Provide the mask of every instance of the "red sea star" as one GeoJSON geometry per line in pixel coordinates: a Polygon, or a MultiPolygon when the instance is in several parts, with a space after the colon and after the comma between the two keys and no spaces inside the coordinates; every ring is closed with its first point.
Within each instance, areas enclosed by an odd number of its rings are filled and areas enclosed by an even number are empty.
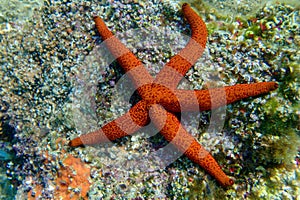
{"type": "Polygon", "coordinates": [[[204,149],[184,128],[174,113],[183,111],[204,110],[208,110],[217,108],[251,96],[255,96],[269,92],[277,88],[277,83],[273,82],[266,82],[250,84],[241,84],[208,90],[181,90],[176,88],[183,76],[202,54],[206,44],[207,32],[205,24],[202,20],[191,8],[188,4],[184,3],[182,7],[183,14],[191,26],[192,34],[189,43],[177,55],[173,56],[154,80],[143,66],[141,62],[109,31],[102,19],[96,16],[94,20],[99,33],[109,49],[125,72],[129,74],[138,92],[142,99],[135,105],[128,112],[117,119],[105,125],[100,130],[85,134],[70,141],[68,146],[75,147],[85,145],[91,145],[103,142],[107,142],[132,134],[142,127],[148,124],[151,119],[155,126],[159,128],[161,134],[187,156],[188,158],[202,167],[224,187],[232,185],[234,182],[222,170],[211,154],[204,149]],[[222,97],[226,97],[226,101],[221,101],[222,97]],[[193,96],[197,101],[190,101],[193,96]]]}

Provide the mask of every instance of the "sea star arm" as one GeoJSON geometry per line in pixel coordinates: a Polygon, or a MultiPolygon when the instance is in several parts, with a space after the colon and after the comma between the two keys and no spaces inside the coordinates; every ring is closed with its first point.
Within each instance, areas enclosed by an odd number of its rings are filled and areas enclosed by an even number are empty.
{"type": "Polygon", "coordinates": [[[179,121],[175,115],[171,113],[166,111],[163,107],[157,104],[153,104],[149,110],[149,113],[151,120],[159,130],[166,140],[170,142],[186,155],[189,159],[198,164],[204,169],[220,183],[224,187],[232,185],[235,182],[231,179],[224,173],[219,165],[209,152],[204,149],[184,128],[179,121]]]}
{"type": "Polygon", "coordinates": [[[182,11],[190,26],[192,32],[191,37],[188,43],[177,55],[173,56],[170,60],[159,73],[156,77],[155,83],[160,84],[172,89],[177,87],[179,82],[190,68],[201,56],[205,48],[208,33],[207,32],[206,26],[204,22],[190,6],[186,2],[182,6],[182,11]]]}
{"type": "Polygon", "coordinates": [[[253,97],[268,93],[269,92],[275,90],[279,85],[275,82],[259,82],[261,83],[243,84],[239,84],[231,86],[227,86],[218,88],[203,90],[174,90],[173,92],[164,88],[159,88],[156,94],[159,98],[156,103],[160,104],[167,110],[171,112],[196,111],[198,110],[203,111],[208,110],[215,109],[219,107],[224,106],[249,97],[253,97]],[[161,95],[158,95],[160,91],[161,95]]]}
{"type": "MultiPolygon", "coordinates": [[[[187,71],[197,60],[202,54],[204,50],[206,42],[207,35],[207,31],[206,26],[202,19],[201,19],[186,2],[182,6],[182,10],[184,15],[189,23],[191,27],[192,33],[191,38],[185,48],[180,51],[177,55],[173,56],[170,60],[160,72],[157,76],[156,83],[161,84],[170,88],[175,88],[187,71]],[[171,79],[166,77],[174,77],[171,79]]],[[[101,18],[95,15],[94,19],[97,29],[100,35],[104,41],[106,45],[118,62],[126,72],[130,72],[130,76],[138,90],[139,94],[143,97],[147,95],[145,93],[147,89],[142,87],[153,82],[153,78],[151,76],[147,71],[142,64],[126,46],[121,43],[112,33],[107,27],[101,18]]]]}
{"type": "Polygon", "coordinates": [[[148,72],[139,59],[137,59],[135,55],[118,39],[112,33],[105,24],[103,20],[99,16],[95,16],[94,21],[99,34],[102,38],[106,46],[112,54],[116,59],[118,63],[132,80],[134,85],[137,89],[141,97],[143,97],[147,94],[144,94],[148,89],[143,87],[146,86],[153,82],[153,78],[148,72]]]}
{"type": "Polygon", "coordinates": [[[142,100],[134,106],[126,113],[120,117],[103,126],[102,128],[97,130],[80,136],[74,139],[69,142],[69,146],[74,147],[85,145],[93,145],[101,143],[106,142],[112,141],[125,136],[132,134],[142,127],[149,123],[149,118],[148,113],[147,106],[146,102],[142,100]]]}

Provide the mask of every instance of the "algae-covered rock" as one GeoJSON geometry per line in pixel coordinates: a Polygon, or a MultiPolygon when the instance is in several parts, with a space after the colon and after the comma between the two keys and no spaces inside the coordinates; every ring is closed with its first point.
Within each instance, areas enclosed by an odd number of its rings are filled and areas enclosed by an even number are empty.
{"type": "Polygon", "coordinates": [[[21,1],[23,0],[1,0],[0,5],[0,23],[9,22],[13,22],[16,20],[22,20],[27,19],[31,17],[35,8],[38,8],[42,6],[44,1],[42,0],[34,0],[36,1],[27,0],[21,1]]]}

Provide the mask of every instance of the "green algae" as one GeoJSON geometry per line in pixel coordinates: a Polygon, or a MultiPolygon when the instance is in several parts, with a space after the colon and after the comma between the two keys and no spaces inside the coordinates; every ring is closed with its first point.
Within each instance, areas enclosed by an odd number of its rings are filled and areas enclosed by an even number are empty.
{"type": "Polygon", "coordinates": [[[244,35],[246,39],[252,38],[256,37],[261,36],[262,32],[261,27],[258,25],[254,25],[250,27],[246,30],[244,35]]]}
{"type": "Polygon", "coordinates": [[[225,198],[229,195],[227,194],[233,194],[230,196],[234,197],[236,193],[234,190],[230,189],[225,189],[216,184],[216,182],[212,180],[210,180],[206,183],[204,183],[202,179],[195,179],[193,182],[192,186],[190,188],[189,193],[186,194],[186,199],[227,199],[225,198]]]}
{"type": "Polygon", "coordinates": [[[279,78],[281,82],[281,87],[279,88],[279,92],[282,96],[283,98],[291,101],[291,103],[295,104],[295,107],[299,103],[298,101],[300,97],[299,84],[300,71],[299,70],[299,63],[297,62],[293,62],[283,61],[282,66],[284,70],[285,68],[285,75],[279,78]]]}
{"type": "Polygon", "coordinates": [[[293,129],[289,128],[290,129],[281,133],[285,135],[284,136],[278,137],[269,137],[270,142],[268,147],[267,150],[269,153],[269,160],[270,160],[276,163],[282,164],[288,168],[290,166],[298,152],[298,147],[300,146],[300,142],[299,137],[293,129]]]}
{"type": "MultiPolygon", "coordinates": [[[[237,128],[235,134],[239,139],[239,146],[234,148],[235,155],[242,157],[237,159],[232,167],[235,171],[236,185],[237,190],[214,190],[214,187],[210,185],[211,181],[204,185],[202,180],[195,180],[193,185],[189,187],[190,191],[189,197],[197,199],[216,199],[220,198],[225,199],[239,198],[243,196],[252,199],[275,199],[280,196],[286,199],[297,198],[297,180],[299,183],[299,170],[295,169],[295,158],[299,151],[300,143],[298,126],[299,122],[299,66],[299,58],[294,50],[299,48],[299,44],[296,39],[299,33],[294,22],[297,22],[299,2],[295,8],[279,3],[287,1],[282,1],[263,7],[261,10],[241,16],[230,13],[219,12],[215,10],[213,5],[209,6],[205,1],[201,1],[200,12],[205,6],[205,14],[209,35],[218,30],[228,31],[239,38],[238,44],[246,48],[252,48],[252,41],[260,41],[263,47],[260,50],[264,52],[262,59],[270,66],[273,80],[279,82],[279,88],[275,91],[275,95],[271,97],[263,98],[264,103],[253,103],[256,116],[260,118],[259,123],[253,123],[247,115],[243,116],[238,116],[238,120],[244,122],[243,126],[237,128]],[[215,20],[211,20],[210,14],[215,15],[215,20]],[[291,40],[295,37],[295,43],[291,40]],[[264,10],[265,14],[260,14],[264,10]],[[282,14],[285,18],[280,18],[282,14]]],[[[220,163],[226,163],[226,158],[221,158],[214,155],[220,163]]],[[[196,4],[196,0],[192,6],[197,8],[196,4]]],[[[225,116],[230,119],[233,116],[225,116]]],[[[240,109],[233,109],[237,111],[240,109]]]]}
{"type": "MultiPolygon", "coordinates": [[[[265,137],[263,142],[267,144],[266,151],[261,153],[271,162],[282,164],[289,166],[290,162],[294,159],[298,152],[298,149],[300,145],[300,138],[297,132],[299,117],[297,111],[299,108],[299,104],[296,102],[294,100],[295,95],[293,90],[286,90],[279,88],[279,96],[283,97],[283,99],[276,98],[272,98],[267,101],[265,105],[263,105],[262,109],[265,113],[264,123],[262,123],[259,129],[265,137]],[[288,108],[283,106],[285,100],[289,100],[291,104],[288,108]]],[[[292,73],[291,76],[287,76],[283,85],[279,86],[283,88],[290,84],[294,82],[296,77],[292,73]],[[290,79],[290,81],[287,80],[290,79]]]]}
{"type": "Polygon", "coordinates": [[[12,200],[15,199],[14,196],[16,194],[16,190],[11,182],[11,181],[6,175],[6,173],[4,169],[0,169],[0,199],[12,200]]]}

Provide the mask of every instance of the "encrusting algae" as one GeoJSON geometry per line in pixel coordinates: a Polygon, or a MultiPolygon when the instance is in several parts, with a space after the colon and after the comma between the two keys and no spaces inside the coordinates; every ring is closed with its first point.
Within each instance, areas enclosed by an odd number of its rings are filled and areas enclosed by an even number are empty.
{"type": "MultiPolygon", "coordinates": [[[[83,162],[79,158],[75,158],[75,157],[69,154],[63,161],[63,166],[58,170],[56,179],[54,181],[54,199],[62,199],[71,200],[84,199],[88,199],[87,195],[91,184],[89,180],[90,175],[91,171],[89,167],[83,162]]],[[[36,187],[28,192],[28,196],[27,196],[29,200],[34,200],[40,198],[42,193],[42,185],[37,185],[36,187]]]]}

